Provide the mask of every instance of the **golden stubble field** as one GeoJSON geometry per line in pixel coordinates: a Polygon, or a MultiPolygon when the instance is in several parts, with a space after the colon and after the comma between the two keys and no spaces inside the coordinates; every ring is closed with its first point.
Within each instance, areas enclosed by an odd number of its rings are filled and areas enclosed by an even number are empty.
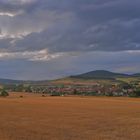
{"type": "Polygon", "coordinates": [[[140,99],[128,98],[120,98],[98,97],[41,97],[41,95],[35,95],[23,94],[24,98],[18,98],[22,93],[18,94],[12,94],[7,98],[0,98],[0,140],[140,140],[140,99]]]}

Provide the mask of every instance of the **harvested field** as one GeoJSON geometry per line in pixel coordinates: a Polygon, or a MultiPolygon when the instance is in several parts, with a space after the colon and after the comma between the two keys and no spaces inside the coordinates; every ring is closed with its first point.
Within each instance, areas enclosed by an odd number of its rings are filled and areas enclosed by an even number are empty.
{"type": "Polygon", "coordinates": [[[41,95],[23,94],[12,94],[7,98],[0,98],[0,140],[140,140],[140,99],[119,97],[118,98],[104,97],[41,97],[41,95]],[[20,96],[24,96],[21,99],[20,96]]]}

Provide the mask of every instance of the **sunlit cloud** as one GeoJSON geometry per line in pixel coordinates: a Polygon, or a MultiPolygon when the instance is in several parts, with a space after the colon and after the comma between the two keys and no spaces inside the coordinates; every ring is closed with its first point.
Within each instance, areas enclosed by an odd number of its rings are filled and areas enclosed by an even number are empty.
{"type": "Polygon", "coordinates": [[[3,12],[0,12],[0,16],[7,16],[14,17],[16,14],[5,12],[1,13],[3,12]]]}
{"type": "Polygon", "coordinates": [[[48,49],[44,49],[44,50],[37,51],[33,51],[29,52],[31,51],[17,52],[0,52],[0,59],[3,60],[8,59],[6,60],[15,59],[25,59],[29,61],[48,61],[52,59],[54,59],[60,57],[64,55],[64,53],[57,53],[51,54],[46,50],[48,49]]]}

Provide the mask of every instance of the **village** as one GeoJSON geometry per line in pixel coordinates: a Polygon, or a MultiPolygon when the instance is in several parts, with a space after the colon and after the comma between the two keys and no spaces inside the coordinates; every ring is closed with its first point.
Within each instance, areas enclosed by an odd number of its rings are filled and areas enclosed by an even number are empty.
{"type": "Polygon", "coordinates": [[[120,84],[104,85],[100,84],[94,85],[51,85],[43,87],[44,86],[36,87],[30,87],[31,92],[36,93],[48,94],[53,96],[58,95],[64,96],[65,95],[78,95],[89,96],[87,95],[96,96],[133,96],[135,92],[135,91],[139,89],[140,85],[139,83],[131,84],[120,84]]]}
{"type": "Polygon", "coordinates": [[[63,96],[74,95],[91,96],[136,96],[135,94],[140,88],[140,82],[138,81],[134,81],[136,82],[124,83],[118,83],[106,84],[102,84],[97,82],[97,83],[87,85],[79,84],[56,84],[38,85],[21,85],[23,84],[15,85],[5,85],[4,87],[7,91],[12,92],[26,92],[30,93],[41,94],[51,96],[63,96]]]}
{"type": "Polygon", "coordinates": [[[26,85],[22,84],[10,85],[6,85],[3,87],[6,91],[11,92],[25,92],[37,94],[42,94],[48,96],[64,96],[73,95],[92,96],[131,96],[133,97],[138,90],[139,92],[140,86],[140,81],[132,81],[128,83],[124,82],[120,82],[108,83],[108,84],[96,82],[89,84],[81,84],[77,83],[73,84],[53,84],[49,83],[44,85],[26,85]]]}

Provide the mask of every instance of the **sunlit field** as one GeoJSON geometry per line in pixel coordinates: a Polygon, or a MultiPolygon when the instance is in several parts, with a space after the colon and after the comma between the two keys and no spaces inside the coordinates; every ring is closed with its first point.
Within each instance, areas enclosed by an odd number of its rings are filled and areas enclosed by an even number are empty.
{"type": "Polygon", "coordinates": [[[117,98],[107,97],[43,97],[40,95],[17,93],[19,94],[10,94],[10,96],[6,98],[0,98],[0,140],[140,140],[140,98],[115,97],[117,98]]]}

